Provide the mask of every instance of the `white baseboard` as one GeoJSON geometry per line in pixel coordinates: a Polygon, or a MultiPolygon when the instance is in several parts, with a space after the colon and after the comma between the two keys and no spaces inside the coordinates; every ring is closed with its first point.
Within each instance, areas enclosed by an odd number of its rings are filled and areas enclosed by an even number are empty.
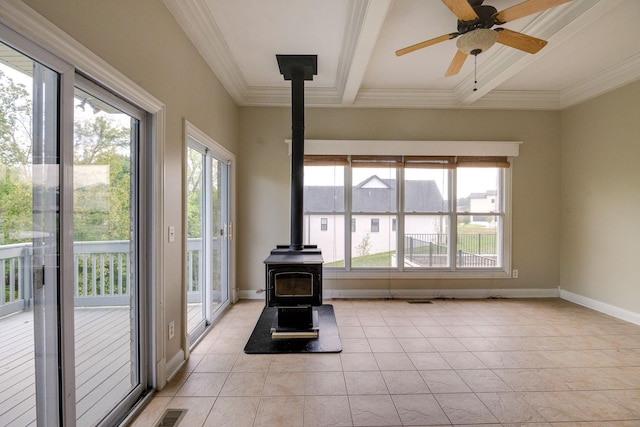
{"type": "Polygon", "coordinates": [[[256,292],[256,290],[242,290],[238,289],[237,292],[238,299],[243,300],[257,300],[261,299],[266,301],[265,297],[265,293],[264,291],[260,293],[256,292]]]}
{"type": "Polygon", "coordinates": [[[445,298],[484,299],[482,298],[543,298],[558,297],[558,288],[551,288],[549,289],[404,289],[382,290],[345,290],[327,289],[323,290],[323,298],[381,298],[414,299],[445,298]]]}
{"type": "MultiPolygon", "coordinates": [[[[404,289],[382,290],[353,290],[323,289],[323,299],[380,299],[384,298],[399,299],[415,299],[448,298],[480,299],[485,298],[555,298],[559,297],[559,292],[558,288],[529,288],[525,289],[404,289]]],[[[265,299],[264,293],[256,293],[255,290],[240,290],[239,295],[240,299],[265,299]]]]}
{"type": "Polygon", "coordinates": [[[176,374],[185,362],[185,353],[183,349],[180,349],[169,361],[166,365],[167,378],[167,382],[171,380],[175,374],[176,374]]]}
{"type": "Polygon", "coordinates": [[[593,299],[584,296],[560,289],[560,298],[586,307],[628,322],[640,325],[640,313],[637,313],[593,299]]]}

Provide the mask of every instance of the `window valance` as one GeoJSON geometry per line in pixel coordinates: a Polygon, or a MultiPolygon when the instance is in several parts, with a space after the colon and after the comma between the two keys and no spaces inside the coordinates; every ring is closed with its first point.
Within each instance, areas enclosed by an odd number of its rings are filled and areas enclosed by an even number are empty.
{"type": "Polygon", "coordinates": [[[509,168],[510,164],[506,156],[390,156],[354,155],[350,156],[344,155],[337,155],[333,156],[305,154],[305,165],[310,166],[345,166],[351,162],[351,166],[355,168],[362,167],[418,168],[437,169],[453,169],[457,167],[490,167],[509,168]]]}

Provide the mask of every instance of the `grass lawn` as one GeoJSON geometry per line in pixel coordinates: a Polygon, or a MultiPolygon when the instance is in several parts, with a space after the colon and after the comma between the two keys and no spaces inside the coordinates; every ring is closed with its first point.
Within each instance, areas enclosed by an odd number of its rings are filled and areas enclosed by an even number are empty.
{"type": "Polygon", "coordinates": [[[352,258],[352,266],[357,268],[358,267],[391,267],[391,262],[392,256],[396,255],[394,250],[389,252],[380,253],[358,257],[352,258]]]}

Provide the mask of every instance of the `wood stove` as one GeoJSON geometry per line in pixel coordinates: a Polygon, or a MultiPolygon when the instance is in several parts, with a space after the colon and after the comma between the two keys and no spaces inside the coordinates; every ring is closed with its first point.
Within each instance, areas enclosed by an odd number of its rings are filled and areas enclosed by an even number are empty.
{"type": "Polygon", "coordinates": [[[316,306],[322,305],[322,270],[323,258],[319,249],[315,245],[306,247],[299,251],[291,251],[288,246],[278,246],[265,261],[266,266],[267,306],[286,306],[302,304],[316,306]]]}
{"type": "Polygon", "coordinates": [[[265,261],[266,269],[266,305],[272,307],[277,307],[277,312],[272,329],[272,338],[300,337],[312,338],[318,334],[317,315],[312,306],[322,306],[322,268],[323,260],[321,252],[316,246],[303,244],[303,205],[304,183],[304,80],[313,80],[313,76],[317,74],[317,55],[276,55],[280,71],[285,80],[292,80],[292,138],[291,161],[291,238],[289,246],[277,246],[265,261]]]}

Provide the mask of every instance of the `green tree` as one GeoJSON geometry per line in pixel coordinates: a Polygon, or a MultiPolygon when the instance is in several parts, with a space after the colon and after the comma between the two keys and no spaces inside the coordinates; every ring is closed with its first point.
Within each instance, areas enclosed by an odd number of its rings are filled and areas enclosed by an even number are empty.
{"type": "Polygon", "coordinates": [[[31,230],[31,204],[32,196],[30,182],[31,171],[30,167],[32,150],[31,127],[31,118],[32,106],[30,94],[24,85],[16,82],[0,70],[0,243],[4,244],[15,243],[25,241],[18,232],[31,230]]]}
{"type": "Polygon", "coordinates": [[[370,255],[369,254],[372,246],[370,240],[370,234],[368,231],[363,237],[362,241],[356,246],[356,251],[357,255],[361,257],[370,255]]]}
{"type": "Polygon", "coordinates": [[[130,217],[131,171],[130,150],[131,130],[105,115],[96,115],[88,119],[76,119],[74,131],[74,163],[76,170],[76,187],[74,191],[74,237],[76,241],[129,240],[130,217]],[[82,183],[80,169],[87,167],[95,166],[95,173],[89,168],[88,175],[100,174],[101,167],[108,169],[108,182],[101,181],[82,183]]]}
{"type": "Polygon", "coordinates": [[[25,86],[16,82],[0,70],[0,163],[12,168],[19,167],[23,169],[30,164],[32,151],[31,122],[32,103],[30,95],[25,86]]]}
{"type": "Polygon", "coordinates": [[[189,149],[187,159],[188,163],[187,172],[187,238],[197,238],[202,236],[202,192],[203,162],[203,155],[194,149],[189,149]]]}

